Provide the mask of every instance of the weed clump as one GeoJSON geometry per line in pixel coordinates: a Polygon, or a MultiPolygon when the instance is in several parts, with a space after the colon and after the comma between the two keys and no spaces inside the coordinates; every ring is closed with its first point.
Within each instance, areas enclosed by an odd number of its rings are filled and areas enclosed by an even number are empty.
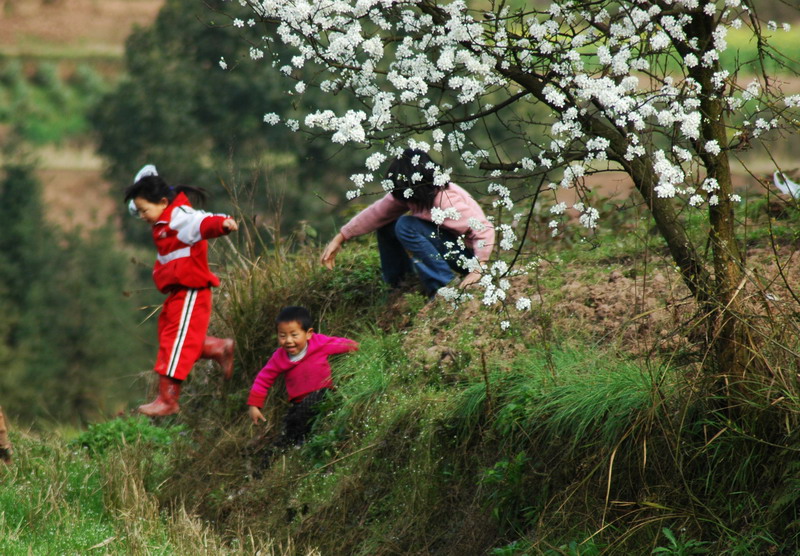
{"type": "Polygon", "coordinates": [[[70,442],[70,447],[80,447],[86,450],[91,455],[103,456],[113,450],[119,450],[126,446],[133,445],[143,445],[147,450],[155,452],[167,450],[187,429],[186,425],[177,424],[169,426],[157,426],[149,419],[143,416],[126,418],[118,418],[102,423],[90,424],[87,429],[70,442]]]}

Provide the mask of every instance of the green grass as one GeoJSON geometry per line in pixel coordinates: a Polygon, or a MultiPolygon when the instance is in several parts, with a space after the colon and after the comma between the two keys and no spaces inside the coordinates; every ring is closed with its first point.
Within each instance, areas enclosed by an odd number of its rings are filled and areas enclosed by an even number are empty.
{"type": "MultiPolygon", "coordinates": [[[[132,547],[121,534],[123,516],[114,516],[107,511],[104,498],[103,478],[104,472],[101,462],[89,459],[83,453],[67,448],[58,438],[40,438],[16,436],[14,440],[16,451],[14,465],[0,471],[0,552],[10,555],[35,553],[44,554],[86,553],[100,544],[113,553],[124,553],[132,547]]],[[[155,551],[164,540],[155,523],[153,532],[145,536],[145,544],[155,551]]]]}
{"type": "MultiPolygon", "coordinates": [[[[537,554],[647,553],[656,548],[713,547],[714,553],[733,554],[794,547],[798,541],[782,529],[794,519],[790,509],[800,494],[792,479],[793,427],[776,424],[794,422],[795,395],[791,384],[742,383],[742,397],[721,398],[704,390],[709,384],[697,374],[698,360],[690,351],[679,357],[670,352],[634,356],[619,350],[616,341],[561,330],[544,315],[533,315],[513,331],[499,332],[493,313],[479,311],[466,320],[453,315],[445,304],[413,309],[406,325],[396,312],[394,326],[358,325],[349,315],[379,316],[392,301],[381,291],[362,297],[377,265],[366,246],[353,246],[337,272],[317,274],[302,253],[259,261],[248,274],[248,297],[240,284],[232,284],[236,313],[222,311],[236,332],[255,345],[254,328],[267,340],[262,358],[271,352],[271,315],[289,294],[325,313],[327,326],[361,341],[361,351],[334,360],[335,393],[326,403],[324,416],[303,448],[279,454],[267,471],[258,470],[259,453],[279,429],[286,401],[279,385],[266,406],[267,428],[253,428],[244,420],[243,397],[233,393],[226,403],[239,411],[216,412],[203,388],[194,392],[205,404],[184,417],[199,434],[197,451],[181,453],[176,468],[183,470],[167,480],[159,498],[168,505],[191,491],[195,510],[223,531],[234,523],[255,531],[279,532],[304,548],[317,547],[324,553],[391,554],[429,550],[444,554],[482,553],[537,554]],[[735,429],[723,400],[737,406],[741,416],[735,429]],[[770,467],[770,488],[764,488],[758,478],[770,467]],[[769,404],[783,396],[788,413],[769,404]],[[547,329],[549,342],[542,342],[536,328],[547,329]]],[[[600,282],[612,271],[634,262],[610,258],[616,249],[600,245],[579,276],[600,282]]],[[[259,365],[255,360],[244,373],[250,379],[259,365]]],[[[782,369],[791,367],[791,361],[770,360],[782,369]]],[[[636,248],[632,234],[618,240],[636,248]]]]}
{"type": "Polygon", "coordinates": [[[254,554],[277,555],[296,554],[289,543],[274,543],[265,536],[257,539],[243,532],[229,535],[224,539],[199,520],[178,506],[170,512],[160,511],[155,496],[144,487],[154,474],[163,473],[163,469],[154,469],[155,465],[167,463],[163,458],[163,442],[169,437],[175,438],[180,429],[171,430],[155,426],[141,418],[132,420],[120,419],[97,425],[70,443],[57,436],[34,436],[26,434],[12,434],[15,451],[13,465],[0,467],[0,553],[10,556],[33,554],[87,554],[97,550],[104,554],[137,554],[158,555],[187,554],[254,554]],[[105,454],[92,457],[89,451],[78,446],[86,442],[95,447],[101,446],[105,454]],[[125,428],[129,434],[116,436],[115,441],[108,435],[125,428]],[[134,429],[139,436],[130,435],[134,429]]]}

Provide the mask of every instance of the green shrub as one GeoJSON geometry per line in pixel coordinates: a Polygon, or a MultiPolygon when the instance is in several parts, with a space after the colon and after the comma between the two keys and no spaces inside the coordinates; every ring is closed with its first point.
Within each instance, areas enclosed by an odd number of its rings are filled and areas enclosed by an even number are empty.
{"type": "Polygon", "coordinates": [[[80,446],[93,455],[103,455],[113,450],[117,450],[127,445],[137,444],[145,445],[150,449],[158,450],[167,448],[173,444],[178,436],[186,430],[185,425],[176,425],[167,427],[154,425],[147,417],[140,416],[128,418],[118,418],[106,422],[89,425],[88,429],[72,441],[72,446],[80,446]]]}
{"type": "Polygon", "coordinates": [[[110,85],[108,81],[90,65],[86,63],[81,63],[76,68],[69,81],[70,86],[75,90],[75,92],[85,99],[89,105],[93,105],[108,89],[110,85]]]}

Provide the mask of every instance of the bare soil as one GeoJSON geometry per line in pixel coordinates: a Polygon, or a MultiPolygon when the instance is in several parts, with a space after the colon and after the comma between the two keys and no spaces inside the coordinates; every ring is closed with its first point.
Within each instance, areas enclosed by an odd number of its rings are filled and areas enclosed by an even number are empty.
{"type": "Polygon", "coordinates": [[[91,230],[111,222],[113,224],[117,218],[115,199],[120,203],[119,196],[113,197],[110,184],[105,181],[99,169],[40,169],[37,174],[43,185],[43,200],[50,220],[64,229],[73,229],[79,227],[84,230],[91,230]]]}
{"type": "MultiPolygon", "coordinates": [[[[424,320],[427,326],[410,326],[405,346],[431,372],[441,372],[446,378],[457,368],[464,369],[464,357],[473,362],[467,367],[480,374],[482,355],[488,361],[509,361],[533,342],[543,346],[561,344],[573,337],[596,342],[598,347],[641,356],[652,353],[671,354],[694,351],[703,344],[692,342],[701,339],[706,330],[698,306],[666,253],[651,253],[648,263],[629,257],[592,263],[565,264],[558,262],[543,263],[538,272],[512,279],[506,311],[486,310],[479,299],[468,301],[456,310],[440,297],[425,306],[416,318],[424,320]],[[530,311],[518,312],[513,303],[521,296],[531,298],[532,304],[530,311]],[[504,320],[511,322],[508,330],[502,333],[500,323],[504,320]]],[[[785,244],[772,247],[753,247],[747,253],[747,274],[737,294],[751,316],[754,346],[760,346],[763,338],[769,337],[773,340],[762,348],[780,350],[780,338],[790,339],[798,333],[797,315],[800,311],[800,256],[797,245],[785,244]],[[764,326],[772,329],[771,335],[760,336],[764,326]]],[[[395,309],[401,313],[407,311],[407,299],[398,299],[395,309]]],[[[791,359],[791,349],[781,354],[791,359]]]]}
{"type": "MultiPolygon", "coordinates": [[[[0,0],[0,51],[20,55],[34,55],[60,51],[60,55],[87,55],[122,56],[126,38],[135,26],[151,24],[163,4],[163,0],[0,0]]],[[[102,160],[95,155],[91,145],[68,145],[57,149],[46,148],[37,153],[40,165],[38,175],[43,184],[43,192],[48,214],[53,222],[66,228],[80,227],[85,230],[103,225],[114,216],[119,190],[104,180],[102,160]]]]}
{"type": "Polygon", "coordinates": [[[122,53],[125,39],[135,25],[146,25],[152,22],[164,0],[1,0],[0,5],[0,45],[7,47],[28,47],[41,43],[99,49],[104,52],[122,53]]]}

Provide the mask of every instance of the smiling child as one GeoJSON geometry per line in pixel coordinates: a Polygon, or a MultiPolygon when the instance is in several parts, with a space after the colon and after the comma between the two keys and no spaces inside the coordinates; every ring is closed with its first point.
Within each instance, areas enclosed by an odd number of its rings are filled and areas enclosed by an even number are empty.
{"type": "Polygon", "coordinates": [[[281,437],[276,444],[282,447],[302,444],[310,431],[317,412],[316,406],[333,386],[328,356],[358,350],[358,343],[346,338],[328,336],[314,332],[309,311],[303,307],[290,306],[282,309],[276,320],[276,324],[279,347],[256,377],[248,397],[249,415],[254,424],[266,420],[260,409],[265,403],[269,389],[279,375],[283,374],[287,393],[291,404],[284,419],[281,437]]]}

